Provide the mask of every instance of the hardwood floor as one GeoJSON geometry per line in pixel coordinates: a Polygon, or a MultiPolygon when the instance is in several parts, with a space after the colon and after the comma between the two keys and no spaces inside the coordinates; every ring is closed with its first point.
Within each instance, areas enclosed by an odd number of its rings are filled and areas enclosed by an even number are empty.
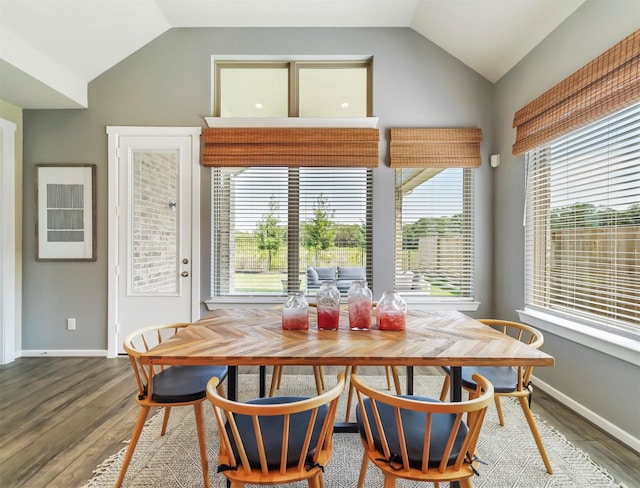
{"type": "MultiPolygon", "coordinates": [[[[124,447],[123,441],[130,438],[138,408],[132,397],[135,387],[130,364],[126,357],[114,359],[94,358],[21,358],[8,365],[0,366],[0,487],[57,488],[81,487],[90,478],[97,464],[124,447]]],[[[533,409],[535,413],[562,432],[572,443],[584,451],[597,463],[605,467],[619,482],[631,487],[639,486],[640,472],[640,456],[553,400],[538,389],[534,396],[533,409]]],[[[310,374],[309,368],[287,367],[283,374],[310,374]]],[[[434,368],[421,368],[417,374],[441,374],[434,368]]],[[[381,369],[368,369],[368,374],[384,374],[381,369]]],[[[257,373],[257,368],[243,368],[241,372],[257,373]]],[[[333,374],[332,369],[325,369],[326,374],[333,374]]]]}

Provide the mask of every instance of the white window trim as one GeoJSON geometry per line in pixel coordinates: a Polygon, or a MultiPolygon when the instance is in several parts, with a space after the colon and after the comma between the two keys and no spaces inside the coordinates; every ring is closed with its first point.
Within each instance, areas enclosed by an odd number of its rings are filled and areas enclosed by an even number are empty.
{"type": "MultiPolygon", "coordinates": [[[[267,308],[283,304],[286,295],[278,296],[267,296],[237,295],[235,296],[213,297],[203,302],[209,311],[221,308],[233,307],[241,304],[250,308],[267,308]]],[[[403,297],[410,307],[418,310],[454,310],[464,312],[475,312],[479,307],[481,303],[476,301],[440,300],[431,300],[426,297],[414,297],[403,295],[403,297]]],[[[341,300],[346,304],[346,297],[341,300]]],[[[309,299],[313,300],[311,295],[309,299]]]]}
{"type": "Polygon", "coordinates": [[[517,310],[521,321],[545,331],[579,344],[627,362],[636,366],[640,366],[640,338],[630,338],[571,320],[530,308],[526,307],[522,310],[517,310]]]}

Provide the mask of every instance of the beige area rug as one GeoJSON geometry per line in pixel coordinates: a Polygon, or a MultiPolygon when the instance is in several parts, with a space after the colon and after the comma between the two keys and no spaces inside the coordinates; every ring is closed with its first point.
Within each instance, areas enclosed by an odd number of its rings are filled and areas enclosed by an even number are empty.
{"type": "MultiPolygon", "coordinates": [[[[480,458],[488,464],[480,466],[480,475],[473,478],[474,488],[587,488],[620,487],[604,469],[592,462],[586,454],[577,449],[553,428],[538,420],[539,430],[554,470],[554,475],[547,474],[519,405],[507,398],[503,403],[505,427],[499,426],[493,405],[489,410],[483,428],[478,448],[480,458]]],[[[144,429],[125,479],[124,487],[185,488],[203,487],[203,483],[192,407],[173,409],[167,435],[160,437],[161,413],[150,419],[144,429]]],[[[342,433],[334,435],[334,454],[325,470],[325,485],[329,488],[355,488],[362,457],[362,448],[357,434],[342,433]]],[[[210,465],[211,487],[226,488],[226,480],[222,474],[216,473],[218,444],[217,428],[211,406],[207,401],[205,405],[206,428],[210,465]]],[[[112,488],[117,478],[126,447],[104,462],[96,470],[95,475],[83,488],[112,488]]],[[[315,391],[313,376],[283,375],[281,394],[313,395],[315,391]]],[[[442,376],[416,376],[414,384],[414,393],[424,396],[438,397],[442,383],[442,376]]],[[[256,397],[258,389],[258,374],[240,375],[239,396],[241,400],[256,397]]],[[[372,488],[384,486],[380,472],[370,464],[365,485],[372,488]]],[[[379,389],[386,389],[386,380],[379,376],[365,376],[366,381],[379,389]]],[[[398,488],[420,488],[431,485],[398,480],[398,488]]],[[[337,419],[343,421],[346,398],[344,393],[337,419]]],[[[307,487],[306,482],[288,485],[297,488],[307,487]]],[[[132,429],[136,419],[131,418],[132,429]]],[[[325,375],[330,384],[332,379],[325,375]]],[[[404,389],[405,379],[401,378],[404,389]]]]}

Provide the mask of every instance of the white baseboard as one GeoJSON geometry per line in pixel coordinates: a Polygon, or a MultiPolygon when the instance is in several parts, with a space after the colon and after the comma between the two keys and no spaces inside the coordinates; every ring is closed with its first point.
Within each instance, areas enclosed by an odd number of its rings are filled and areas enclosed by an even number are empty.
{"type": "Polygon", "coordinates": [[[107,357],[107,350],[74,350],[55,349],[51,350],[21,350],[15,357],[89,357],[107,357]]]}
{"type": "Polygon", "coordinates": [[[587,408],[545,382],[534,376],[532,379],[533,384],[538,387],[554,399],[566,406],[592,423],[636,452],[640,453],[640,440],[591,410],[587,408]]]}

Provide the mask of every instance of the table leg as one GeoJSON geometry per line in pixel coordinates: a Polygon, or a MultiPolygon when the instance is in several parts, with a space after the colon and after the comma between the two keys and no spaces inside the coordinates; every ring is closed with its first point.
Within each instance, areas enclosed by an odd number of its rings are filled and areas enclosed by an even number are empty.
{"type": "Polygon", "coordinates": [[[227,393],[229,400],[237,401],[238,397],[238,366],[229,366],[228,369],[227,381],[227,385],[228,393],[227,393]]]}
{"type": "Polygon", "coordinates": [[[414,387],[414,367],[412,366],[407,366],[406,369],[406,378],[407,386],[406,384],[407,395],[413,395],[414,387]]]}
{"type": "Polygon", "coordinates": [[[456,402],[462,401],[462,369],[460,366],[451,367],[451,380],[450,395],[451,401],[456,402]]]}
{"type": "Polygon", "coordinates": [[[266,366],[262,365],[260,366],[259,367],[259,397],[263,399],[266,395],[266,366]]]}

